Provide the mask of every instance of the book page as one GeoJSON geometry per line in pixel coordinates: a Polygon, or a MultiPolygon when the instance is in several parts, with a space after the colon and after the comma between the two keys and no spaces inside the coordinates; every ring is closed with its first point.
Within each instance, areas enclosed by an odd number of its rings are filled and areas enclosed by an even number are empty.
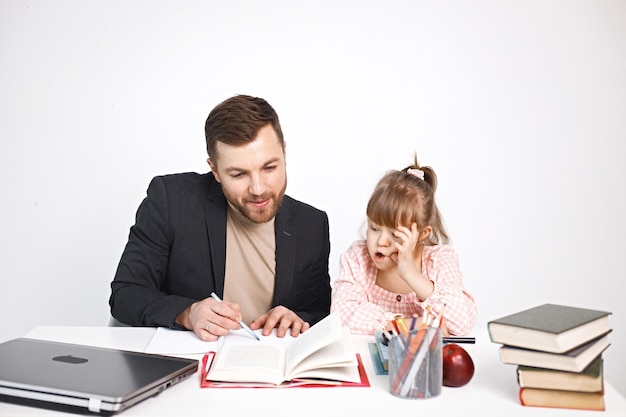
{"type": "MultiPolygon", "coordinates": [[[[349,329],[342,329],[343,336],[335,342],[323,347],[306,357],[295,365],[286,375],[288,379],[301,377],[304,372],[316,369],[323,369],[345,367],[351,367],[356,368],[358,364],[353,346],[349,338],[349,329]]],[[[319,372],[319,378],[323,378],[326,374],[319,372]]]]}
{"type": "Polygon", "coordinates": [[[358,367],[358,361],[355,366],[333,367],[313,369],[299,373],[293,378],[297,380],[303,379],[314,378],[324,380],[344,381],[345,382],[359,383],[361,380],[358,367]]]}
{"type": "Polygon", "coordinates": [[[331,314],[320,321],[306,331],[293,341],[287,349],[286,359],[285,374],[290,374],[297,364],[301,362],[305,358],[323,347],[334,342],[340,338],[342,334],[341,322],[337,314],[331,314]]]}
{"type": "MultiPolygon", "coordinates": [[[[312,354],[319,351],[326,346],[331,346],[343,337],[344,333],[338,314],[330,314],[297,338],[287,347],[285,374],[288,376],[293,374],[294,369],[310,355],[307,368],[325,366],[329,363],[335,363],[339,361],[338,356],[341,356],[341,350],[338,355],[336,349],[329,349],[314,356],[312,354]]],[[[351,352],[351,356],[355,356],[354,352],[351,352]]]]}
{"type": "Polygon", "coordinates": [[[255,345],[248,344],[232,345],[224,344],[220,350],[216,355],[210,370],[207,374],[206,379],[217,381],[240,382],[264,382],[278,384],[284,381],[283,369],[284,371],[285,352],[283,347],[269,344],[262,344],[258,343],[255,345]]]}

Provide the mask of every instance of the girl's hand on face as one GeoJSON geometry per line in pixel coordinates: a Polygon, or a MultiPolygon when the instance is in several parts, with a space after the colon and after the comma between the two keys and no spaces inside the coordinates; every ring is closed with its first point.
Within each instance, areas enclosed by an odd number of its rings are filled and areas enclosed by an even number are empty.
{"type": "Polygon", "coordinates": [[[404,226],[400,225],[397,227],[393,233],[393,236],[397,239],[394,243],[400,254],[407,254],[410,256],[412,256],[413,251],[417,245],[419,236],[416,223],[413,223],[410,229],[404,226]]]}
{"type": "Polygon", "coordinates": [[[397,240],[394,244],[398,250],[396,261],[398,265],[398,274],[404,279],[408,276],[412,275],[416,272],[421,274],[421,261],[416,263],[413,257],[414,250],[418,243],[419,235],[416,223],[413,223],[410,229],[404,226],[399,225],[393,234],[397,240]]]}

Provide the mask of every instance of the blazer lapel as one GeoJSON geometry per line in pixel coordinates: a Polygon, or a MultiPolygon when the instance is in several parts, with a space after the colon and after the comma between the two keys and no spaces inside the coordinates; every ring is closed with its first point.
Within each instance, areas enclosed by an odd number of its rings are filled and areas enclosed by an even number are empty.
{"type": "Polygon", "coordinates": [[[224,289],[226,250],[226,241],[227,203],[222,191],[221,186],[217,181],[213,180],[209,186],[209,191],[208,200],[204,206],[206,228],[207,228],[208,241],[211,257],[211,264],[214,289],[217,294],[223,294],[224,289]]]}
{"type": "Polygon", "coordinates": [[[276,270],[275,276],[274,300],[273,305],[285,305],[288,297],[292,293],[293,279],[295,263],[295,253],[296,230],[290,226],[289,220],[290,216],[291,206],[289,199],[285,196],[282,204],[277,214],[275,221],[276,270]]]}

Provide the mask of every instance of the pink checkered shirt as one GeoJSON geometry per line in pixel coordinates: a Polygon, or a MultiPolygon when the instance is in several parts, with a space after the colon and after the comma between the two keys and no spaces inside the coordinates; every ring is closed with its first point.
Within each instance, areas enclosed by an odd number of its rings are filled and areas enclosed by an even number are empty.
{"type": "Polygon", "coordinates": [[[338,312],[344,325],[349,327],[352,333],[372,334],[376,330],[382,329],[396,315],[410,317],[414,314],[421,316],[426,305],[431,305],[431,312],[439,314],[445,302],[444,316],[450,334],[460,336],[468,334],[476,323],[477,307],[474,297],[466,291],[463,285],[458,256],[453,248],[447,245],[424,246],[422,257],[422,275],[434,282],[434,292],[421,303],[415,293],[400,294],[390,292],[376,285],[377,269],[370,257],[365,240],[355,241],[341,256],[339,277],[332,283],[332,295],[331,312],[338,312]]]}

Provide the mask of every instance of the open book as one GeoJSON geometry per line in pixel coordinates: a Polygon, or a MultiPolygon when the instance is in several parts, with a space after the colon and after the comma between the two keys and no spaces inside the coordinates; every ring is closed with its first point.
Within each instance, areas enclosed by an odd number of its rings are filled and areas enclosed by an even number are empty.
{"type": "Polygon", "coordinates": [[[260,386],[327,385],[351,385],[370,386],[359,359],[351,343],[348,329],[342,326],[338,315],[331,314],[313,326],[307,331],[295,338],[261,337],[261,341],[234,335],[224,337],[223,343],[211,359],[211,354],[206,358],[208,369],[203,379],[202,387],[234,386],[260,386]]]}

